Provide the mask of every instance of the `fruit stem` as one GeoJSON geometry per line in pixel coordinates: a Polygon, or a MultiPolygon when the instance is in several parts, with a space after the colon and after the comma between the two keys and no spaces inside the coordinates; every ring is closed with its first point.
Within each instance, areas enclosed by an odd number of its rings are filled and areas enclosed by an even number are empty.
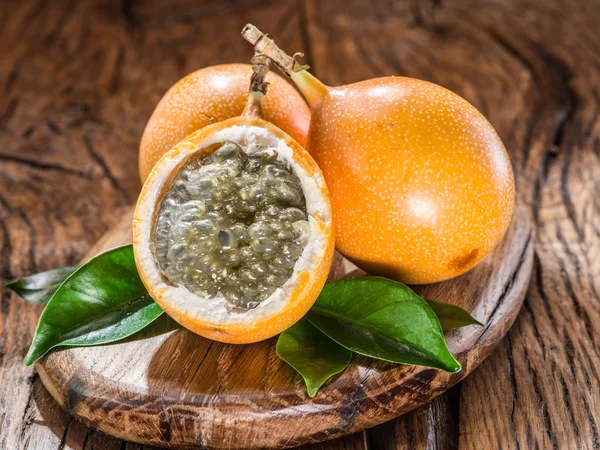
{"type": "Polygon", "coordinates": [[[275,42],[253,25],[248,23],[242,31],[242,36],[255,47],[256,54],[265,55],[274,62],[279,69],[293,80],[309,103],[311,107],[320,101],[323,97],[327,95],[329,88],[307,71],[310,66],[300,64],[295,58],[305,56],[301,53],[297,53],[292,56],[290,56],[278,47],[275,42]]]}
{"type": "Polygon", "coordinates": [[[262,103],[263,97],[267,92],[268,82],[266,82],[266,77],[269,71],[270,60],[267,56],[256,53],[252,60],[252,65],[253,73],[251,77],[250,83],[248,100],[244,110],[241,116],[250,116],[258,118],[264,118],[262,103]]]}

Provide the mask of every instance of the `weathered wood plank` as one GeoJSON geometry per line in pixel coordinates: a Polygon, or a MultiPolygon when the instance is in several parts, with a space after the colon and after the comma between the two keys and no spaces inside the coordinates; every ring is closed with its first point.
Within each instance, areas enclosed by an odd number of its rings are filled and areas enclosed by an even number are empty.
{"type": "MultiPolygon", "coordinates": [[[[598,289],[600,230],[598,214],[599,55],[596,31],[600,24],[598,1],[541,2],[532,0],[439,2],[412,2],[284,2],[241,5],[237,2],[178,2],[162,8],[160,2],[4,2],[0,10],[0,142],[0,273],[4,279],[76,262],[115,219],[117,211],[133,199],[139,186],[136,176],[136,148],[143,125],[161,94],[182,75],[206,64],[244,60],[248,47],[237,41],[238,25],[250,20],[277,37],[282,47],[307,51],[316,74],[332,85],[387,74],[403,74],[435,81],[462,94],[488,116],[509,148],[518,177],[518,191],[537,223],[537,269],[525,310],[507,341],[460,388],[459,405],[445,398],[374,431],[374,442],[389,448],[445,448],[429,441],[429,429],[435,442],[457,442],[438,435],[447,432],[434,426],[437,420],[448,423],[464,448],[589,448],[600,447],[598,360],[598,289]],[[452,414],[461,413],[457,426],[437,403],[452,405],[452,414]],[[311,24],[299,33],[296,21],[304,15],[311,24]],[[208,34],[219,35],[218,43],[206,43],[208,34]],[[314,40],[325,37],[328,46],[318,47],[314,40]],[[399,440],[382,440],[394,434],[399,440]]],[[[28,382],[32,372],[21,364],[40,311],[3,292],[0,307],[0,448],[19,448],[27,435],[29,448],[57,448],[64,434],[80,449],[78,425],[56,407],[48,409],[47,428],[28,382]]]]}

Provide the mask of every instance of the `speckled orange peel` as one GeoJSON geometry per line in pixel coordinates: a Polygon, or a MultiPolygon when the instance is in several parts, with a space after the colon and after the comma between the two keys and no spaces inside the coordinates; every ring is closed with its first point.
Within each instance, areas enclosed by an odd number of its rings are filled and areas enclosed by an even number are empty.
{"type": "Polygon", "coordinates": [[[426,81],[394,76],[372,79],[340,87],[327,87],[307,71],[305,67],[278,48],[275,43],[250,23],[241,33],[254,46],[257,53],[269,56],[279,68],[291,78],[308,101],[312,113],[307,148],[321,168],[330,191],[336,234],[336,249],[364,270],[411,284],[433,283],[461,275],[475,266],[496,246],[507,230],[513,211],[515,195],[514,178],[508,154],[493,127],[471,104],[451,91],[426,81]]]}
{"type": "Polygon", "coordinates": [[[251,88],[243,114],[239,117],[226,120],[205,127],[190,135],[161,157],[151,171],[144,184],[136,206],[133,224],[133,246],[136,263],[140,277],[152,298],[174,319],[188,329],[202,336],[222,342],[240,344],[256,342],[276,335],[288,328],[304,316],[316,300],[326,280],[332,261],[334,249],[334,238],[331,208],[328,192],[322,173],[313,159],[295,140],[272,124],[262,119],[262,92],[251,88]],[[309,239],[294,267],[291,277],[269,297],[253,309],[241,312],[231,312],[222,294],[209,298],[193,293],[182,286],[175,286],[168,282],[158,268],[152,249],[152,231],[161,200],[174,178],[191,157],[210,153],[224,141],[276,150],[279,159],[287,162],[299,180],[305,197],[310,231],[309,239]]]}
{"type": "MultiPolygon", "coordinates": [[[[252,73],[252,66],[248,64],[224,64],[204,68],[187,75],[172,86],[162,98],[148,121],[141,140],[139,152],[139,169],[142,182],[146,179],[152,168],[160,158],[164,154],[187,136],[205,126],[231,118],[240,116],[245,107],[248,95],[248,81],[252,73]]],[[[265,119],[287,133],[301,145],[305,147],[310,117],[310,112],[303,98],[288,81],[271,71],[267,76],[269,87],[269,95],[264,98],[264,111],[265,119]]]]}

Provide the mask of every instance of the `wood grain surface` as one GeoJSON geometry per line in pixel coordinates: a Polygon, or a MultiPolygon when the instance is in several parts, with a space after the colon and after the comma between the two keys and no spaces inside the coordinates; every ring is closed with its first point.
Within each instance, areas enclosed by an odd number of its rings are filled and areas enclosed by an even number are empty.
{"type": "MultiPolygon", "coordinates": [[[[284,448],[331,439],[371,427],[418,407],[446,390],[469,374],[490,352],[504,336],[520,309],[529,283],[533,261],[532,231],[526,212],[519,208],[503,241],[484,261],[466,275],[441,283],[416,288],[423,297],[455,304],[467,310],[486,326],[465,328],[446,334],[448,346],[464,367],[460,373],[450,374],[429,368],[398,365],[356,356],[345,372],[323,388],[315,398],[308,398],[301,378],[275,354],[275,338],[252,345],[229,345],[205,339],[177,326],[167,317],[127,341],[108,346],[74,348],[53,352],[39,362],[37,368],[45,387],[66,410],[83,422],[108,434],[137,442],[180,448],[284,448]]],[[[88,258],[109,248],[131,242],[132,213],[128,211],[116,227],[91,249],[88,258]]],[[[330,279],[364,275],[358,268],[337,254],[330,273],[330,279]]]]}
{"type": "MultiPolygon", "coordinates": [[[[248,60],[248,48],[237,33],[249,21],[276,37],[283,48],[304,51],[315,74],[328,84],[341,84],[381,75],[400,74],[434,81],[463,95],[488,117],[509,149],[517,179],[517,193],[536,227],[534,274],[525,305],[513,328],[492,355],[465,381],[416,411],[364,432],[307,449],[600,449],[600,257],[600,205],[598,198],[600,175],[600,45],[600,3],[596,0],[341,1],[175,1],[57,0],[53,2],[5,0],[0,5],[0,275],[6,280],[45,269],[76,263],[137,197],[136,152],[143,127],[160,96],[181,76],[205,65],[248,60]]],[[[141,449],[140,445],[124,442],[81,425],[62,410],[43,387],[35,371],[21,365],[41,311],[4,291],[0,303],[0,449],[141,449]]]]}

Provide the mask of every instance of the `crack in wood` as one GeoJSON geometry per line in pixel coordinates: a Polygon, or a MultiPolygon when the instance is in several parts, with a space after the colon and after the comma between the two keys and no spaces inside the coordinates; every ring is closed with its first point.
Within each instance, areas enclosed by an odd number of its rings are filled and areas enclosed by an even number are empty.
{"type": "Polygon", "coordinates": [[[0,153],[0,161],[5,161],[24,165],[33,169],[57,171],[69,175],[73,175],[90,181],[91,178],[89,174],[85,172],[61,166],[62,165],[44,163],[37,160],[33,160],[13,155],[4,154],[0,153]]]}

